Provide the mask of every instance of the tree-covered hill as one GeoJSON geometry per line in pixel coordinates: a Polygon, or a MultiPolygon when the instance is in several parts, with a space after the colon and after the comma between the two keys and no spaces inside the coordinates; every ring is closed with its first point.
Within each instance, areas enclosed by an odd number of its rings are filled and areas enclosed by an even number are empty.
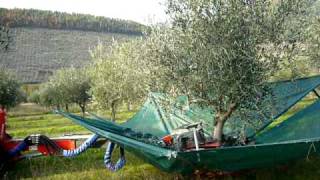
{"type": "Polygon", "coordinates": [[[7,51],[0,53],[0,67],[5,68],[13,72],[17,75],[21,82],[26,83],[38,83],[46,81],[57,69],[72,67],[81,67],[90,62],[90,56],[89,49],[95,47],[99,42],[105,45],[109,45],[115,40],[124,40],[130,38],[134,38],[141,35],[146,26],[132,21],[108,18],[82,14],[72,14],[57,12],[29,9],[8,9],[0,8],[0,27],[9,27],[10,35],[9,39],[12,41],[7,51]]]}
{"type": "Polygon", "coordinates": [[[63,30],[40,28],[19,27],[10,29],[13,41],[10,46],[9,51],[1,52],[0,55],[0,66],[16,74],[21,82],[26,83],[38,83],[46,81],[57,69],[69,67],[82,67],[91,61],[89,50],[95,47],[99,42],[105,45],[110,45],[115,40],[121,41],[137,36],[126,35],[128,34],[108,33],[87,31],[71,30],[63,30]]]}
{"type": "Polygon", "coordinates": [[[101,32],[105,32],[120,33],[141,35],[144,28],[147,28],[143,25],[133,21],[116,19],[96,16],[84,14],[72,14],[61,12],[56,12],[40,10],[30,9],[10,9],[0,8],[0,25],[7,25],[11,27],[35,27],[55,29],[78,30],[92,31],[101,32]]]}

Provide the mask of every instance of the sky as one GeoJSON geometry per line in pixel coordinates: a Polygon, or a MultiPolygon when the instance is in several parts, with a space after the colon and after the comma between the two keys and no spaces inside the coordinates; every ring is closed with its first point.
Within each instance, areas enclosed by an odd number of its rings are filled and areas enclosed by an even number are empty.
{"type": "Polygon", "coordinates": [[[101,16],[131,20],[145,24],[153,24],[161,22],[165,22],[167,18],[165,14],[165,8],[164,6],[165,0],[0,0],[0,7],[7,8],[20,8],[31,9],[29,8],[44,10],[58,11],[72,13],[72,12],[79,13],[89,14],[99,16],[101,16]]]}

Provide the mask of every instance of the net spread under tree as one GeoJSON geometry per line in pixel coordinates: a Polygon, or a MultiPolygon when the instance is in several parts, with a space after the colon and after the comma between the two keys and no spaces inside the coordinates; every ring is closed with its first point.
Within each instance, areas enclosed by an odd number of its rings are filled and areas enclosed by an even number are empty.
{"type": "MultiPolygon", "coordinates": [[[[286,47],[291,45],[302,38],[304,31],[296,25],[305,21],[305,10],[313,1],[270,1],[258,0],[251,3],[246,3],[242,1],[210,0],[212,1],[200,0],[191,1],[171,0],[168,3],[168,12],[172,19],[172,27],[154,30],[153,34],[149,39],[149,59],[164,70],[160,78],[163,82],[167,82],[166,91],[174,95],[187,95],[192,102],[210,107],[215,113],[214,129],[213,136],[218,142],[222,142],[223,127],[233,114],[239,112],[239,120],[250,122],[248,114],[242,113],[250,109],[257,109],[262,101],[261,97],[267,97],[268,89],[264,85],[279,68],[284,59],[283,54],[292,55],[286,47]]],[[[272,114],[265,114],[266,117],[272,114]]]]}
{"type": "MultiPolygon", "coordinates": [[[[95,133],[107,138],[126,150],[131,152],[157,167],[168,172],[191,173],[196,170],[213,171],[235,171],[265,167],[269,167],[290,162],[294,160],[302,159],[307,156],[320,153],[316,149],[320,148],[320,131],[318,131],[320,114],[319,113],[320,103],[319,99],[315,102],[277,126],[266,131],[258,133],[253,132],[248,129],[247,137],[252,137],[248,144],[242,145],[229,145],[225,144],[220,148],[188,149],[183,150],[168,146],[164,146],[161,142],[161,137],[171,134],[176,128],[196,122],[200,119],[208,122],[212,122],[212,112],[208,109],[200,109],[196,106],[191,106],[188,102],[182,103],[180,101],[187,101],[187,98],[178,98],[176,102],[169,106],[169,111],[167,106],[163,106],[161,102],[167,100],[167,96],[162,93],[152,93],[138,112],[124,123],[118,124],[111,122],[111,119],[107,119],[95,116],[89,117],[84,117],[72,114],[61,112],[59,113],[95,133]],[[183,104],[184,108],[177,107],[177,104],[183,104]]],[[[280,116],[300,100],[315,89],[320,86],[320,75],[308,78],[270,83],[265,86],[270,86],[270,90],[274,96],[273,107],[273,112],[274,116],[270,119],[265,119],[264,123],[259,125],[259,129],[263,129],[275,119],[280,116]]],[[[244,121],[233,121],[227,120],[225,127],[231,129],[230,135],[237,130],[231,127],[243,125],[244,121]]],[[[203,126],[205,131],[212,131],[212,126],[203,126]]],[[[251,111],[251,115],[262,117],[254,111],[251,111]]],[[[264,111],[268,111],[267,107],[264,111]]]]}

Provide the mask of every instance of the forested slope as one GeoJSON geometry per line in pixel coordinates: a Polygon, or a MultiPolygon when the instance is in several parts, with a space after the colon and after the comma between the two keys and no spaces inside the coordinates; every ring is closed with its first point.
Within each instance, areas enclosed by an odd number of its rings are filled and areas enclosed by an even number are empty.
{"type": "Polygon", "coordinates": [[[141,35],[146,26],[133,21],[102,17],[84,14],[72,14],[61,12],[56,12],[40,10],[30,9],[10,9],[0,8],[0,25],[7,25],[11,27],[35,27],[55,29],[81,30],[88,31],[104,32],[121,33],[130,34],[141,35]]]}
{"type": "Polygon", "coordinates": [[[120,34],[104,33],[70,30],[58,30],[39,28],[12,28],[11,31],[14,40],[10,47],[9,51],[0,54],[0,66],[4,67],[17,74],[18,78],[24,83],[37,83],[46,81],[49,76],[53,74],[55,70],[65,67],[81,67],[90,62],[90,56],[89,49],[95,47],[99,42],[107,45],[112,43],[113,39],[120,40],[124,40],[132,36],[120,34]]]}
{"type": "Polygon", "coordinates": [[[105,45],[109,45],[115,40],[125,40],[129,38],[135,38],[142,35],[142,30],[146,27],[136,22],[79,14],[71,14],[56,12],[35,10],[15,9],[11,10],[0,8],[0,25],[5,26],[9,26],[11,42],[7,52],[0,52],[0,66],[16,73],[21,82],[26,83],[38,83],[43,82],[58,69],[66,67],[82,67],[91,61],[89,50],[95,47],[99,42],[105,45]]]}

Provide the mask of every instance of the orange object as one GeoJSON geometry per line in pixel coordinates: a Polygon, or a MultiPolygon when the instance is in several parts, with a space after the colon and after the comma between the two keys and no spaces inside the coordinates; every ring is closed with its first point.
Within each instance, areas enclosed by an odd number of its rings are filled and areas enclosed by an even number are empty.
{"type": "Polygon", "coordinates": [[[173,143],[173,137],[170,135],[166,135],[168,136],[164,136],[162,139],[164,143],[165,142],[166,145],[172,145],[173,143]]]}
{"type": "MultiPolygon", "coordinates": [[[[55,140],[55,143],[61,148],[65,150],[74,150],[76,148],[76,144],[75,140],[69,140],[65,139],[67,140],[55,140]]],[[[47,147],[43,145],[39,145],[36,150],[44,155],[49,155],[55,152],[50,152],[50,151],[47,147]]]]}
{"type": "Polygon", "coordinates": [[[221,143],[217,142],[210,142],[212,143],[207,143],[199,146],[202,148],[217,148],[221,146],[221,143]]]}

